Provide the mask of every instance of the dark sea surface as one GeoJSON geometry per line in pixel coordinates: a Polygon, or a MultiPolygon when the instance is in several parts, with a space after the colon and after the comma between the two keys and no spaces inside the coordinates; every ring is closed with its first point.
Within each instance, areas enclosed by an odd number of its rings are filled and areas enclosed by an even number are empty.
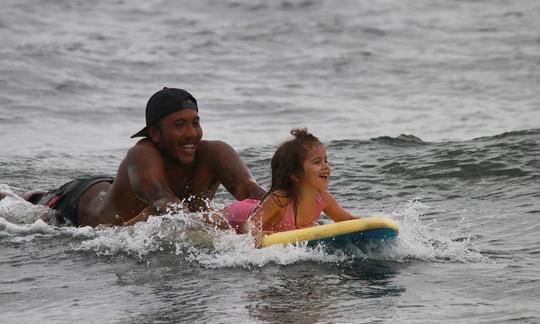
{"type": "MultiPolygon", "coordinates": [[[[0,323],[519,323],[540,323],[540,1],[309,1],[209,1],[153,1],[3,0],[0,14],[0,190],[20,193],[28,189],[56,187],[78,176],[114,173],[129,147],[136,142],[128,137],[144,125],[144,108],[150,95],[164,86],[186,88],[198,99],[205,139],[221,139],[235,147],[261,186],[268,188],[270,159],[277,145],[288,137],[290,128],[306,126],[325,143],[333,169],[330,190],[342,205],[358,216],[390,216],[402,229],[396,242],[379,252],[360,251],[332,252],[300,246],[253,249],[250,239],[204,226],[194,214],[164,215],[128,228],[50,227],[37,218],[48,209],[11,198],[0,201],[0,323]]],[[[234,199],[221,188],[212,204],[219,208],[234,199]]]]}

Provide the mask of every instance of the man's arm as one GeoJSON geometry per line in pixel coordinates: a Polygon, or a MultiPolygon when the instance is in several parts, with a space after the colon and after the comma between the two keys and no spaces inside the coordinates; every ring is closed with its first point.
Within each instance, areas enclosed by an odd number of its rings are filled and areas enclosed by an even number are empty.
{"type": "Polygon", "coordinates": [[[209,147],[211,151],[208,155],[211,159],[211,165],[219,181],[237,200],[241,200],[249,198],[262,200],[266,192],[256,183],[249,170],[232,147],[224,142],[220,141],[212,141],[209,147]]]}
{"type": "Polygon", "coordinates": [[[169,186],[163,158],[158,151],[149,140],[142,140],[127,152],[127,170],[131,187],[138,198],[147,204],[150,208],[150,213],[155,215],[164,213],[168,204],[173,203],[181,205],[181,200],[177,197],[169,186]]]}

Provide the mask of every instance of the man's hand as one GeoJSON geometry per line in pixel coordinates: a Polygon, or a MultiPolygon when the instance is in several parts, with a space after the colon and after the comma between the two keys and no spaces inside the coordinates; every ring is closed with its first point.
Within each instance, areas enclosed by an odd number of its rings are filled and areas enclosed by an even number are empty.
{"type": "Polygon", "coordinates": [[[224,215],[224,211],[209,211],[203,213],[201,218],[204,222],[214,226],[218,228],[219,229],[228,229],[231,227],[230,226],[224,215]]]}
{"type": "Polygon", "coordinates": [[[147,207],[136,216],[133,218],[127,221],[122,224],[123,226],[127,226],[132,225],[138,222],[147,220],[151,213],[151,208],[149,207],[147,207]]]}

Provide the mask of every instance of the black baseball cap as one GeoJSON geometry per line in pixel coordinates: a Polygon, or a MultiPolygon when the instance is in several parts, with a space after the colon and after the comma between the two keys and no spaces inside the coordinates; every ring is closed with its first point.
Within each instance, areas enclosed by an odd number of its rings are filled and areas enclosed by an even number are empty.
{"type": "Polygon", "coordinates": [[[139,137],[148,137],[148,127],[152,125],[165,116],[177,111],[185,109],[193,109],[198,111],[197,100],[189,93],[182,89],[164,87],[163,89],[152,95],[148,101],[146,108],[146,127],[130,137],[130,138],[139,137]]]}

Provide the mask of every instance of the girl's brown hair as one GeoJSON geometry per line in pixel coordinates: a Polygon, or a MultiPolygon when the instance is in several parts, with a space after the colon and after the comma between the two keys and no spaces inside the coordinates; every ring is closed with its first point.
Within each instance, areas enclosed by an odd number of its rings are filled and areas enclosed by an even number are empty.
{"type": "Polygon", "coordinates": [[[276,196],[285,197],[293,200],[295,205],[297,204],[298,194],[296,186],[293,177],[299,178],[303,173],[303,164],[309,150],[315,145],[323,145],[318,138],[308,132],[307,128],[294,129],[290,132],[294,137],[280,145],[274,154],[271,161],[271,186],[267,196],[271,194],[279,205],[276,196]],[[276,190],[282,191],[284,194],[276,194],[276,190]]]}

